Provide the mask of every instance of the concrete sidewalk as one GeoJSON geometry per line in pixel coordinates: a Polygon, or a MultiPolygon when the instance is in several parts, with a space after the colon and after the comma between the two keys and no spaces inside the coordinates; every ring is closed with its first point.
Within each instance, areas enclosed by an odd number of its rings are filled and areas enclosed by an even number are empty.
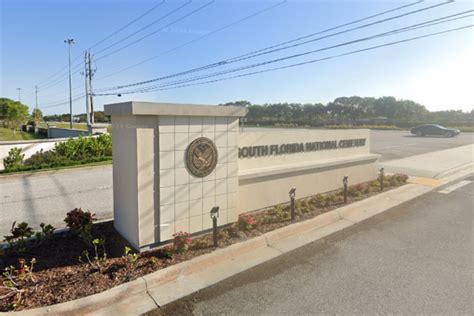
{"type": "Polygon", "coordinates": [[[393,160],[381,163],[380,166],[385,168],[385,171],[393,173],[404,173],[413,176],[427,177],[431,178],[440,179],[464,169],[473,170],[474,144],[463,146],[409,157],[401,159],[393,160]]]}

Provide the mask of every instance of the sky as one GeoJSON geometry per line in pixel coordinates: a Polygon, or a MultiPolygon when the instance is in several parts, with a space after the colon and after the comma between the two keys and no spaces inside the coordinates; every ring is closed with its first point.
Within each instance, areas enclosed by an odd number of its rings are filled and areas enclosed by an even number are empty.
{"type": "MultiPolygon", "coordinates": [[[[178,103],[216,104],[245,99],[255,104],[282,102],[326,103],[340,96],[389,96],[416,101],[432,111],[455,109],[471,112],[474,105],[474,28],[469,28],[293,67],[204,84],[140,93],[116,95],[118,90],[105,91],[110,87],[139,82],[174,74],[239,56],[415,2],[417,0],[395,1],[354,0],[350,1],[286,0],[0,0],[0,96],[22,101],[33,109],[35,105],[35,85],[38,85],[38,104],[44,114],[69,113],[68,62],[68,45],[63,41],[71,37],[76,42],[71,47],[72,69],[73,114],[85,113],[83,63],[85,50],[90,48],[95,74],[93,80],[94,94],[111,92],[115,95],[94,97],[95,109],[102,110],[104,104],[133,100],[178,103]],[[149,59],[137,66],[129,67],[149,59]]],[[[170,79],[154,82],[161,84],[208,74],[324,48],[324,50],[254,68],[201,80],[206,81],[338,55],[388,43],[474,24],[473,16],[442,24],[333,48],[328,47],[473,9],[474,1],[460,0],[427,10],[337,35],[332,34],[348,29],[445,2],[441,1],[425,1],[403,9],[307,38],[311,40],[327,35],[331,36],[294,47],[170,79]]]]}

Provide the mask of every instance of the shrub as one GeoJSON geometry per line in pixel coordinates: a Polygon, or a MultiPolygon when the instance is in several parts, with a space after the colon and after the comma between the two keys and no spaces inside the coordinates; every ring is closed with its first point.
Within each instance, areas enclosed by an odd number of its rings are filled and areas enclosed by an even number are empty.
{"type": "Polygon", "coordinates": [[[23,159],[25,155],[21,153],[23,149],[15,147],[8,152],[8,156],[3,159],[3,161],[4,167],[6,171],[15,171],[20,170],[23,166],[23,159]]]}
{"type": "Polygon", "coordinates": [[[8,242],[11,247],[17,247],[21,251],[25,251],[27,246],[28,240],[34,233],[32,228],[26,222],[22,222],[17,225],[14,221],[10,230],[11,235],[4,236],[4,240],[8,242]]]}
{"type": "Polygon", "coordinates": [[[388,181],[391,186],[398,186],[402,184],[406,184],[408,180],[408,176],[405,174],[394,174],[388,178],[388,181]]]}
{"type": "Polygon", "coordinates": [[[129,263],[134,264],[138,261],[139,257],[139,254],[135,253],[132,252],[132,249],[126,246],[124,249],[124,254],[123,256],[129,263]]]}
{"type": "Polygon", "coordinates": [[[366,193],[367,185],[363,184],[358,184],[350,186],[349,186],[348,190],[348,194],[349,196],[358,197],[362,196],[362,195],[365,191],[366,193]]]}
{"type": "Polygon", "coordinates": [[[37,242],[40,243],[51,238],[52,237],[55,230],[55,229],[56,228],[49,224],[41,223],[40,226],[41,230],[40,232],[36,232],[34,236],[35,236],[37,242]]]}
{"type": "Polygon", "coordinates": [[[92,236],[91,232],[93,221],[96,220],[95,215],[90,213],[89,211],[85,212],[80,208],[76,208],[68,212],[64,221],[71,230],[72,232],[76,234],[88,245],[92,242],[92,236]]]}
{"type": "Polygon", "coordinates": [[[97,137],[80,137],[77,139],[68,139],[66,142],[56,143],[54,149],[45,152],[42,150],[38,151],[29,158],[25,160],[24,165],[22,165],[16,169],[12,169],[8,171],[25,170],[31,170],[55,167],[67,166],[88,163],[110,160],[112,155],[112,137],[106,133],[97,137]]]}
{"type": "Polygon", "coordinates": [[[323,194],[319,193],[318,193],[311,199],[312,203],[313,203],[318,207],[324,207],[325,205],[325,198],[323,194]]]}
{"type": "Polygon", "coordinates": [[[178,252],[183,252],[188,250],[189,246],[192,242],[192,238],[191,238],[189,233],[180,231],[180,232],[174,234],[173,237],[173,246],[175,251],[178,252]]]}
{"type": "Polygon", "coordinates": [[[335,194],[329,194],[325,196],[325,206],[329,206],[337,202],[337,195],[335,194]]]}
{"type": "Polygon", "coordinates": [[[283,207],[285,206],[279,205],[278,205],[269,211],[269,215],[274,215],[278,220],[282,221],[286,220],[290,218],[289,206],[283,207]]]}
{"type": "Polygon", "coordinates": [[[255,220],[253,216],[249,215],[245,216],[240,216],[238,220],[238,224],[240,228],[244,230],[248,230],[252,229],[255,224],[255,220]]]}

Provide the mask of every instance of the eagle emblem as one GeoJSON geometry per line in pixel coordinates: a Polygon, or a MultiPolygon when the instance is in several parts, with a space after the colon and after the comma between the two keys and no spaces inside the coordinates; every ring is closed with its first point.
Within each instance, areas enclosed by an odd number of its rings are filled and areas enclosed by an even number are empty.
{"type": "Polygon", "coordinates": [[[204,177],[208,175],[213,171],[216,166],[218,158],[217,148],[213,142],[209,139],[205,137],[200,137],[191,142],[188,147],[186,151],[186,163],[187,167],[191,174],[197,177],[204,177]]]}

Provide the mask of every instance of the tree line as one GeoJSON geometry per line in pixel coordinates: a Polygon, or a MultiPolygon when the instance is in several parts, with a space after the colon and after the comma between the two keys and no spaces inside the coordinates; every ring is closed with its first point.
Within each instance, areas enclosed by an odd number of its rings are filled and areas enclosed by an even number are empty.
{"type": "MultiPolygon", "coordinates": [[[[69,122],[70,120],[70,114],[66,113],[62,114],[60,114],[48,115],[44,116],[44,121],[49,122],[69,122]]],[[[103,111],[94,111],[94,122],[103,123],[110,122],[110,117],[105,115],[103,111]]],[[[87,121],[86,117],[86,113],[80,113],[82,114],[74,115],[74,120],[75,122],[86,123],[87,121]]]]}
{"type": "Polygon", "coordinates": [[[430,112],[425,106],[410,100],[398,100],[392,96],[378,98],[353,96],[351,97],[340,97],[326,104],[318,103],[303,104],[299,103],[276,103],[259,105],[244,101],[231,102],[219,105],[226,106],[232,105],[247,107],[249,111],[246,117],[247,124],[260,125],[290,124],[305,126],[350,125],[374,125],[389,124],[404,127],[421,124],[430,123],[459,126],[472,126],[474,119],[474,110],[468,113],[458,110],[451,110],[430,112]]]}

